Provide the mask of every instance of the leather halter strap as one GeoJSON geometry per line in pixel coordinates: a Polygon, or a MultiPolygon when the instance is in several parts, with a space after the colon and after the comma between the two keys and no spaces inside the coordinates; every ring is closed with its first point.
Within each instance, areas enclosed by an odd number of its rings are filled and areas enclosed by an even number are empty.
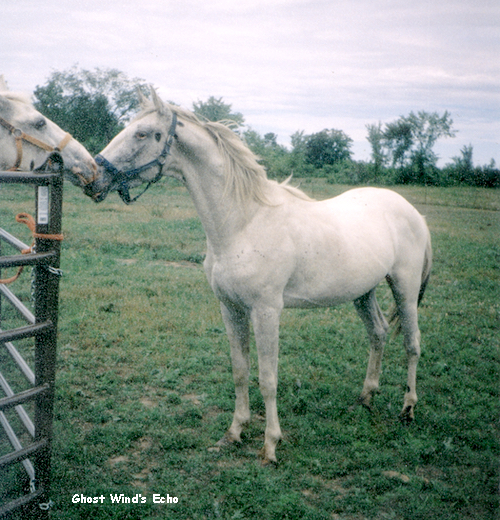
{"type": "Polygon", "coordinates": [[[18,170],[22,162],[23,152],[23,141],[27,142],[50,153],[55,151],[59,152],[63,150],[66,145],[70,142],[72,138],[71,134],[67,133],[65,135],[59,144],[54,147],[28,134],[17,128],[0,116],[0,125],[7,129],[15,138],[17,154],[16,163],[7,171],[14,171],[18,170]]]}

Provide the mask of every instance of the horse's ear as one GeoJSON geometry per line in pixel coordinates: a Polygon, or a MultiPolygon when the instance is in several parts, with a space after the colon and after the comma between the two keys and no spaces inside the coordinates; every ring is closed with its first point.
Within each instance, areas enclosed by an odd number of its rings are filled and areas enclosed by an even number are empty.
{"type": "Polygon", "coordinates": [[[136,90],[138,96],[139,102],[140,105],[142,109],[145,109],[149,101],[143,93],[140,87],[137,87],[136,90]]]}
{"type": "Polygon", "coordinates": [[[160,114],[164,115],[167,111],[166,105],[165,105],[156,92],[156,90],[151,86],[150,85],[151,97],[151,98],[156,109],[160,114]]]}
{"type": "Polygon", "coordinates": [[[0,91],[8,91],[9,89],[3,75],[0,75],[0,91]]]}
{"type": "Polygon", "coordinates": [[[7,114],[10,112],[12,104],[6,96],[7,96],[7,92],[3,90],[0,87],[0,110],[2,113],[3,117],[7,117],[6,113],[7,114]]]}

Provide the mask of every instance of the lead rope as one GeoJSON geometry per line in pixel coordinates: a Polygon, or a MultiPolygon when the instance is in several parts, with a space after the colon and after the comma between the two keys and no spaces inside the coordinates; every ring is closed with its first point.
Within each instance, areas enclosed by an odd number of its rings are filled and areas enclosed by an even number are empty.
{"type": "MultiPolygon", "coordinates": [[[[62,241],[64,238],[63,234],[52,234],[36,233],[36,224],[34,218],[30,215],[26,213],[19,213],[15,218],[18,223],[22,223],[26,224],[32,233],[33,241],[32,245],[28,248],[21,250],[21,254],[29,254],[33,252],[34,247],[35,243],[35,239],[42,239],[55,240],[62,241]]],[[[0,279],[0,283],[5,285],[14,282],[20,276],[24,269],[24,266],[20,266],[17,273],[13,276],[9,278],[4,279],[0,279]]]]}

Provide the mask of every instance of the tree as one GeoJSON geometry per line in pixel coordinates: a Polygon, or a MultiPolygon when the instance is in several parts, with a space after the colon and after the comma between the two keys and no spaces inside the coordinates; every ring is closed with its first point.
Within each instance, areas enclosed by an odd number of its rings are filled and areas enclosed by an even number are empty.
{"type": "Polygon", "coordinates": [[[406,117],[402,116],[394,122],[386,124],[381,136],[381,144],[386,150],[387,157],[392,158],[392,164],[402,170],[406,168],[402,179],[422,183],[426,183],[435,167],[438,158],[433,149],[437,140],[442,137],[454,137],[455,133],[452,129],[453,122],[447,110],[441,117],[436,113],[421,111],[416,114],[412,112],[406,117]]]}
{"type": "Polygon", "coordinates": [[[270,177],[281,177],[290,175],[290,168],[288,159],[290,152],[283,146],[277,142],[278,135],[271,132],[266,133],[263,137],[251,128],[247,128],[243,134],[243,139],[252,152],[257,155],[260,161],[267,171],[270,177]]]}
{"type": "Polygon", "coordinates": [[[332,129],[324,129],[323,131],[311,135],[306,138],[305,147],[305,154],[307,162],[317,168],[321,168],[326,165],[332,165],[343,160],[347,160],[351,158],[351,153],[350,148],[353,141],[343,131],[332,129]]]}
{"type": "Polygon", "coordinates": [[[452,158],[454,169],[453,167],[455,180],[459,183],[466,183],[470,184],[470,180],[474,175],[473,152],[473,148],[470,143],[469,146],[465,146],[460,150],[462,155],[460,158],[456,156],[452,158]]]}
{"type": "Polygon", "coordinates": [[[215,122],[222,121],[233,121],[238,126],[243,125],[244,121],[244,117],[240,112],[232,113],[232,105],[224,103],[222,97],[217,99],[212,95],[206,102],[198,101],[193,103],[193,110],[196,115],[202,119],[215,122]]]}
{"type": "Polygon", "coordinates": [[[37,86],[34,93],[34,105],[38,110],[74,136],[79,141],[93,154],[98,153],[117,134],[138,110],[139,106],[138,96],[136,92],[139,87],[145,94],[148,90],[142,79],[135,78],[131,80],[122,72],[115,69],[102,70],[97,68],[93,71],[79,69],[75,66],[68,70],[60,72],[53,72],[44,86],[37,86]]]}
{"type": "Polygon", "coordinates": [[[302,131],[297,131],[290,136],[292,148],[292,152],[299,154],[305,154],[306,150],[306,144],[307,138],[304,134],[304,130],[300,130],[302,131]]]}
{"type": "Polygon", "coordinates": [[[460,151],[462,155],[453,157],[451,164],[447,164],[443,170],[444,180],[450,184],[463,184],[480,187],[497,188],[500,186],[500,171],[497,167],[493,158],[488,165],[479,166],[475,167],[473,163],[473,148],[470,143],[468,146],[464,146],[460,151]]]}
{"type": "Polygon", "coordinates": [[[432,149],[438,139],[442,137],[454,137],[455,133],[452,129],[453,122],[447,110],[440,118],[437,112],[431,113],[421,111],[417,115],[412,112],[406,119],[412,130],[412,133],[416,147],[416,153],[424,157],[426,161],[433,163],[437,162],[437,157],[432,149]]]}
{"type": "Polygon", "coordinates": [[[365,125],[368,131],[368,135],[367,139],[372,147],[372,151],[371,155],[374,166],[374,173],[377,177],[381,172],[387,161],[387,156],[384,151],[383,140],[382,124],[380,121],[377,125],[373,124],[369,125],[365,125]]]}

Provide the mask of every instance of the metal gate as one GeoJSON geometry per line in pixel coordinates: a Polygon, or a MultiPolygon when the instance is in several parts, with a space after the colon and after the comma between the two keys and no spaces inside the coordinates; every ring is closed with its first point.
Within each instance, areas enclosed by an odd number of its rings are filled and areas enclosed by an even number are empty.
{"type": "MultiPolygon", "coordinates": [[[[0,356],[0,439],[3,435],[2,447],[8,446],[9,452],[0,456],[0,518],[8,517],[45,520],[49,518],[52,426],[53,416],[59,288],[60,237],[55,238],[61,231],[63,178],[61,173],[42,173],[0,172],[0,190],[9,190],[8,184],[22,185],[35,190],[35,201],[33,229],[34,246],[30,251],[28,246],[0,227],[0,245],[9,244],[0,249],[0,269],[21,266],[32,266],[30,288],[32,303],[26,305],[10,290],[17,285],[0,285],[0,356]],[[15,327],[4,330],[4,312],[14,315],[15,327]],[[25,360],[14,343],[28,345],[30,361],[25,360]],[[11,484],[7,493],[2,496],[1,483],[7,483],[11,484]],[[4,255],[3,251],[7,249],[15,254],[4,255]]],[[[26,273],[20,277],[30,279],[30,275],[26,273]]]]}

